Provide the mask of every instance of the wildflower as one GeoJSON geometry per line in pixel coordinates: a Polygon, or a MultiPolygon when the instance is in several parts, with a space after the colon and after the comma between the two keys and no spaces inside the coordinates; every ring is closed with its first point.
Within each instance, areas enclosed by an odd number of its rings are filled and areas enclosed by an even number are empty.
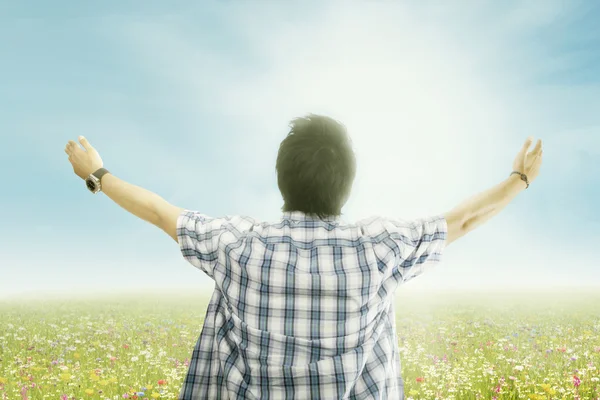
{"type": "Polygon", "coordinates": [[[531,400],[545,400],[546,398],[547,397],[537,394],[529,394],[528,397],[531,400]]]}
{"type": "Polygon", "coordinates": [[[426,379],[423,377],[418,377],[415,379],[417,380],[415,381],[420,383],[424,381],[426,379]]]}
{"type": "Polygon", "coordinates": [[[163,385],[167,384],[167,381],[165,380],[161,380],[163,379],[157,381],[158,385],[163,385]]]}
{"type": "Polygon", "coordinates": [[[581,383],[581,380],[575,375],[573,375],[573,382],[574,386],[578,387],[581,383]]]}
{"type": "Polygon", "coordinates": [[[27,393],[27,388],[28,387],[24,386],[21,388],[21,392],[22,400],[28,400],[27,393]]]}

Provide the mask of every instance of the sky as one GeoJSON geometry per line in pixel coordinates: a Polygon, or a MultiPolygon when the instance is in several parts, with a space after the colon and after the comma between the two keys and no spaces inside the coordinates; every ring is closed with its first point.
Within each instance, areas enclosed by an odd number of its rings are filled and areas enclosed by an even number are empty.
{"type": "Polygon", "coordinates": [[[544,161],[538,179],[492,220],[446,248],[443,261],[401,289],[434,293],[440,290],[540,289],[563,286],[600,288],[600,265],[595,251],[600,238],[600,27],[600,3],[595,1],[322,1],[287,2],[236,0],[196,2],[129,1],[57,2],[0,2],[0,168],[4,179],[0,188],[0,298],[72,293],[177,290],[211,292],[212,280],[183,260],[177,244],[161,230],[127,213],[103,194],[92,195],[73,171],[64,152],[65,144],[83,134],[99,152],[107,169],[120,178],[156,193],[175,205],[214,216],[249,215],[264,221],[279,222],[283,202],[276,184],[275,163],[278,146],[287,133],[290,119],[310,113],[329,115],[345,124],[353,141],[358,169],[352,195],[343,211],[343,220],[351,222],[374,215],[408,219],[445,213],[464,200],[504,180],[512,170],[512,161],[528,135],[544,141],[544,161]]]}

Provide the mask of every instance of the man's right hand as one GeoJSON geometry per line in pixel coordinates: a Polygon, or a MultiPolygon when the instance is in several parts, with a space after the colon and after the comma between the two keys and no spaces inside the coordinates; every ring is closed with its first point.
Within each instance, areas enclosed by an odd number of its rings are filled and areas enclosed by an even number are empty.
{"type": "Polygon", "coordinates": [[[524,173],[527,177],[530,184],[535,180],[539,173],[542,160],[542,143],[541,139],[538,140],[535,147],[531,152],[527,152],[534,138],[528,137],[523,146],[517,155],[513,163],[513,171],[524,173]]]}

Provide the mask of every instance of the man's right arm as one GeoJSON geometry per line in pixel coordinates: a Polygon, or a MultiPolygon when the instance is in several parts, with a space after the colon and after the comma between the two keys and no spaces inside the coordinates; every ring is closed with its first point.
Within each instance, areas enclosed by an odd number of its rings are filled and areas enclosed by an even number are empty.
{"type": "Polygon", "coordinates": [[[448,228],[446,246],[484,223],[497,214],[509,204],[522,190],[526,189],[526,183],[517,175],[512,175],[497,185],[465,201],[444,215],[448,228]]]}

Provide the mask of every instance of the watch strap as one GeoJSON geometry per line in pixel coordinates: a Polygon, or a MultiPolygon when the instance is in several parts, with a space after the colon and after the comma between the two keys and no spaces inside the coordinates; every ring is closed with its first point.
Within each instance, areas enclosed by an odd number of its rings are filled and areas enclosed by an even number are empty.
{"type": "Polygon", "coordinates": [[[106,174],[110,172],[106,169],[104,168],[100,168],[93,173],[91,174],[93,175],[97,178],[99,182],[101,182],[101,178],[106,174]]]}

